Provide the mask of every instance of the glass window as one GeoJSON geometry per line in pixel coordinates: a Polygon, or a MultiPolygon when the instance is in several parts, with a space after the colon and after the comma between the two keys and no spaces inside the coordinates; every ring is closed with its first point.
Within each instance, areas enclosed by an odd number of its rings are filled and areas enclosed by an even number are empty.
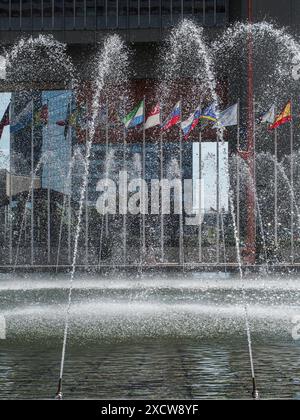
{"type": "Polygon", "coordinates": [[[193,14],[193,0],[184,0],[183,3],[183,12],[184,18],[191,18],[193,14]]]}
{"type": "Polygon", "coordinates": [[[109,28],[113,28],[116,27],[117,19],[117,0],[107,0],[107,25],[109,28]]]}
{"type": "Polygon", "coordinates": [[[52,28],[52,0],[43,0],[43,28],[50,29],[48,28],[52,28]]]}
{"type": "Polygon", "coordinates": [[[217,24],[224,24],[226,20],[226,0],[217,0],[216,3],[216,20],[217,24]]]}
{"type": "Polygon", "coordinates": [[[3,29],[8,29],[9,27],[9,0],[2,0],[0,3],[0,27],[3,29]]]}
{"type": "Polygon", "coordinates": [[[195,0],[194,3],[194,17],[197,22],[201,24],[203,23],[203,16],[204,4],[204,0],[195,0]]]}
{"type": "Polygon", "coordinates": [[[160,27],[160,0],[151,0],[150,11],[150,26],[153,27],[160,27]]]}
{"type": "Polygon", "coordinates": [[[139,1],[137,0],[129,0],[129,27],[134,28],[138,27],[138,5],[139,1]]]}
{"type": "Polygon", "coordinates": [[[40,0],[32,0],[32,25],[33,29],[41,29],[42,23],[42,1],[40,0]]]}
{"type": "Polygon", "coordinates": [[[150,1],[148,0],[140,0],[140,25],[143,27],[148,27],[149,25],[149,18],[150,14],[149,11],[149,7],[150,1]]]}
{"type": "Polygon", "coordinates": [[[175,25],[181,20],[182,16],[182,10],[181,5],[182,7],[182,1],[180,0],[173,0],[172,11],[173,24],[175,25]]]}
{"type": "Polygon", "coordinates": [[[171,15],[171,0],[167,0],[169,1],[163,1],[162,4],[162,26],[167,27],[165,26],[169,26],[172,24],[171,15]]]}
{"type": "Polygon", "coordinates": [[[73,29],[74,27],[74,0],[65,0],[64,3],[64,8],[65,24],[65,28],[68,29],[73,29]]]}
{"type": "Polygon", "coordinates": [[[205,0],[205,24],[208,25],[214,25],[215,23],[215,0],[205,0]]]}
{"type": "Polygon", "coordinates": [[[62,29],[64,28],[63,9],[63,2],[60,0],[54,0],[54,28],[57,29],[62,29]]]}
{"type": "Polygon", "coordinates": [[[19,29],[20,27],[20,0],[11,0],[11,25],[12,29],[19,29]]]}
{"type": "Polygon", "coordinates": [[[96,23],[96,0],[86,0],[86,27],[89,29],[95,29],[96,23]]]}
{"type": "Polygon", "coordinates": [[[127,9],[127,5],[128,1],[126,0],[119,0],[118,3],[118,27],[123,28],[127,28],[127,20],[128,16],[127,9]]]}
{"type": "Polygon", "coordinates": [[[21,20],[22,29],[31,29],[32,25],[31,12],[31,0],[23,0],[22,3],[22,11],[21,9],[22,17],[22,22],[21,20]]]}
{"type": "Polygon", "coordinates": [[[81,29],[83,28],[85,23],[84,20],[85,12],[84,8],[85,4],[84,0],[75,0],[75,27],[79,29],[81,29]]]}
{"type": "Polygon", "coordinates": [[[105,19],[106,11],[105,0],[97,0],[96,7],[97,7],[96,11],[97,21],[97,27],[102,28],[104,28],[106,25],[106,17],[105,19]]]}

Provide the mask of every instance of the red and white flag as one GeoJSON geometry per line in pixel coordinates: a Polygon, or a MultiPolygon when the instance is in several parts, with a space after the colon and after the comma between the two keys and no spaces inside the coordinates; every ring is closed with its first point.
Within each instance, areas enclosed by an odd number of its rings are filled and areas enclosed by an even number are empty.
{"type": "Polygon", "coordinates": [[[160,125],[160,106],[158,103],[152,110],[149,115],[145,123],[145,127],[143,128],[147,129],[160,125]]]}

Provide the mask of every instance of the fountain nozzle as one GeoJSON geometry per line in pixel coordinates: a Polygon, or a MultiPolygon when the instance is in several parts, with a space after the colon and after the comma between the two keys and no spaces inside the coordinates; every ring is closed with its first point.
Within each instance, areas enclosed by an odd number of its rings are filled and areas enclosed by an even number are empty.
{"type": "Polygon", "coordinates": [[[256,381],[254,377],[253,380],[253,385],[252,398],[255,400],[259,400],[259,393],[256,386],[256,381]]]}
{"type": "Polygon", "coordinates": [[[63,399],[62,388],[62,378],[59,379],[58,388],[55,396],[55,400],[61,400],[63,399]]]}

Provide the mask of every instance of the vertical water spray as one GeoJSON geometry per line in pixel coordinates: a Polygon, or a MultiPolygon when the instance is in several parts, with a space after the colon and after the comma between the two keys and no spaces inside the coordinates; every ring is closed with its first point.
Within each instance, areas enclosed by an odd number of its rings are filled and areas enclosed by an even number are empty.
{"type": "Polygon", "coordinates": [[[90,162],[91,149],[95,136],[97,120],[102,95],[106,86],[113,83],[120,86],[120,82],[125,83],[128,76],[127,72],[128,66],[128,53],[122,40],[116,34],[107,38],[104,43],[102,50],[97,58],[97,67],[94,73],[93,90],[93,97],[91,107],[91,119],[88,126],[85,158],[84,163],[84,173],[80,192],[78,218],[75,232],[74,249],[73,255],[67,306],[62,350],[60,372],[56,399],[62,399],[62,382],[64,370],[64,364],[69,325],[69,321],[72,299],[73,281],[75,276],[78,248],[79,237],[81,232],[81,221],[83,212],[84,202],[88,181],[90,162]]]}

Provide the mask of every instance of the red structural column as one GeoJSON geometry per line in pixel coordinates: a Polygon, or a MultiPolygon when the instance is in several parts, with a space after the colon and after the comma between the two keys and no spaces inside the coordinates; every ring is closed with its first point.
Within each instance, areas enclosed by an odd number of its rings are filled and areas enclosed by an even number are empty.
{"type": "MultiPolygon", "coordinates": [[[[247,137],[248,164],[249,170],[249,178],[247,186],[247,218],[246,247],[244,255],[246,264],[255,264],[256,244],[256,232],[255,209],[255,194],[254,187],[255,165],[254,127],[254,83],[253,54],[253,39],[252,32],[249,30],[248,37],[248,100],[247,137]]],[[[248,18],[250,26],[253,22],[253,5],[252,0],[248,0],[248,18]]]]}

